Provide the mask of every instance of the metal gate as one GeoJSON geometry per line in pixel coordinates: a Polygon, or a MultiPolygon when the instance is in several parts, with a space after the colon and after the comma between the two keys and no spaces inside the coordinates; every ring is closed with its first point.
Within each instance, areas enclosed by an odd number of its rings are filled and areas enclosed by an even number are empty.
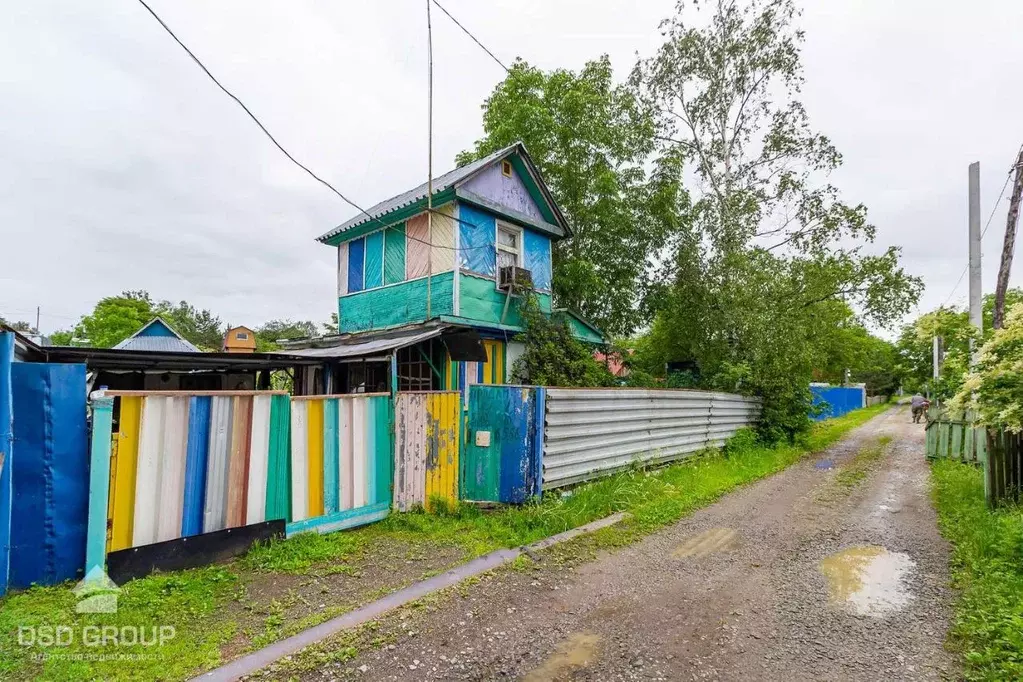
{"type": "Polygon", "coordinates": [[[14,362],[11,366],[13,417],[12,479],[13,487],[10,538],[11,547],[9,585],[19,589],[33,584],[52,584],[79,577],[85,563],[89,470],[89,461],[86,416],[86,365],[14,362]]]}
{"type": "Polygon", "coordinates": [[[469,409],[467,434],[460,475],[462,500],[510,503],[521,503],[541,494],[541,461],[544,431],[545,389],[541,387],[516,386],[474,385],[469,389],[469,409]]]}

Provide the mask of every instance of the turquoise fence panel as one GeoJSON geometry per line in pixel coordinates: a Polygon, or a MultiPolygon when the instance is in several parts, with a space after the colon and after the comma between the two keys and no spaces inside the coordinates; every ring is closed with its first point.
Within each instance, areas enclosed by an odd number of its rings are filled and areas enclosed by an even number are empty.
{"type": "Polygon", "coordinates": [[[545,390],[539,387],[492,385],[472,385],[469,390],[468,434],[462,459],[460,493],[464,500],[510,503],[522,503],[540,494],[544,404],[545,390]]]}

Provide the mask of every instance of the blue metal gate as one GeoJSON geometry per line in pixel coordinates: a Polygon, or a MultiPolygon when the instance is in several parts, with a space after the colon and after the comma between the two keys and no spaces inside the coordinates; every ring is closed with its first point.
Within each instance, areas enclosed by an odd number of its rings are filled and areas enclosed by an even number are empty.
{"type": "Polygon", "coordinates": [[[462,458],[460,496],[465,500],[511,503],[521,503],[541,494],[541,462],[544,427],[545,389],[541,387],[489,385],[472,385],[469,390],[469,410],[467,436],[462,458]]]}
{"type": "Polygon", "coordinates": [[[10,531],[10,587],[24,588],[33,584],[52,584],[79,577],[84,566],[88,500],[89,461],[87,438],[85,365],[14,362],[10,368],[13,415],[13,501],[10,531]]]}

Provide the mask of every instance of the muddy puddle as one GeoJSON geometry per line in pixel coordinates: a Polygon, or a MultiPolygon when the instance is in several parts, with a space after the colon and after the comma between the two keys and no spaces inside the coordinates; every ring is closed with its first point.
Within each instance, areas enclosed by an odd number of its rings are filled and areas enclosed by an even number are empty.
{"type": "Polygon", "coordinates": [[[821,561],[820,569],[827,581],[830,600],[833,604],[848,607],[860,614],[879,617],[903,607],[913,598],[907,581],[915,563],[906,553],[890,552],[885,548],[878,546],[854,546],[831,555],[821,561]]]}
{"type": "Polygon", "coordinates": [[[573,672],[586,667],[593,663],[598,652],[599,635],[583,632],[578,632],[570,635],[560,644],[555,652],[538,667],[529,673],[522,679],[526,682],[536,682],[568,679],[573,672]]]}

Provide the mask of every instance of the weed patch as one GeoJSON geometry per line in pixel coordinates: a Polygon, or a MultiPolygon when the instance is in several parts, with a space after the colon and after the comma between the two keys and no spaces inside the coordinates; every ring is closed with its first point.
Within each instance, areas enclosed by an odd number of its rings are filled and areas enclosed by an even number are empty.
{"type": "Polygon", "coordinates": [[[949,647],[961,656],[966,680],[1023,680],[1023,509],[1013,506],[990,512],[985,502],[982,469],[943,458],[931,463],[932,496],[938,513],[941,532],[953,545],[951,564],[953,584],[961,592],[955,604],[955,615],[949,638],[949,647]]]}

